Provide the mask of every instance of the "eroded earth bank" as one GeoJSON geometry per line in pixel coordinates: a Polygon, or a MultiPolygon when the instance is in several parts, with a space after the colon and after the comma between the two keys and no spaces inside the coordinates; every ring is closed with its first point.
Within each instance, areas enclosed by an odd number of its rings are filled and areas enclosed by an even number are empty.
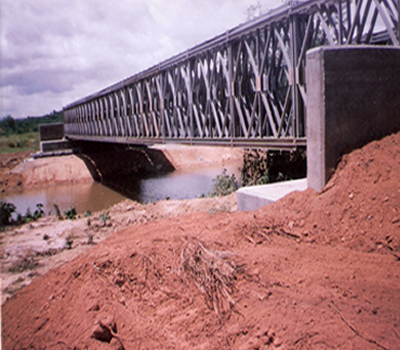
{"type": "MultiPolygon", "coordinates": [[[[31,284],[14,293],[2,306],[2,344],[4,349],[323,349],[400,349],[400,133],[370,144],[344,157],[332,179],[320,194],[311,190],[292,194],[273,204],[255,212],[232,212],[234,204],[225,203],[220,206],[204,207],[204,211],[192,214],[188,202],[175,202],[168,210],[172,216],[154,214],[136,203],[124,203],[112,209],[110,223],[95,222],[98,232],[110,230],[114,233],[96,245],[83,245],[64,252],[72,254],[85,246],[85,253],[33,280],[31,284]]],[[[87,238],[85,222],[76,221],[69,229],[83,241],[87,238]]],[[[30,230],[38,232],[46,227],[48,218],[43,218],[30,230]]],[[[66,225],[64,220],[53,227],[55,236],[60,225],[66,225]]],[[[160,202],[151,209],[167,204],[160,202]]]]}

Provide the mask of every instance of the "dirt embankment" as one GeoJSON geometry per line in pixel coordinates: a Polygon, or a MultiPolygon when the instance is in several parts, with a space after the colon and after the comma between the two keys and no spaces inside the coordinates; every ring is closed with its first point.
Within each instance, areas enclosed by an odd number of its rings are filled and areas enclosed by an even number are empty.
{"type": "MultiPolygon", "coordinates": [[[[80,349],[379,349],[400,349],[400,343],[400,160],[400,133],[371,144],[344,157],[332,179],[321,193],[308,190],[302,193],[294,193],[277,202],[258,211],[249,213],[207,212],[157,220],[132,226],[128,223],[126,229],[114,234],[71,262],[52,270],[15,294],[5,304],[2,309],[3,347],[9,349],[29,348],[80,349]]],[[[127,212],[126,220],[135,214],[137,207],[127,212]]]]}
{"type": "MultiPolygon", "coordinates": [[[[90,217],[82,217],[72,221],[68,220],[60,221],[55,216],[45,217],[38,222],[34,222],[15,228],[11,227],[7,229],[1,240],[2,250],[1,258],[2,264],[2,293],[1,300],[2,304],[16,291],[28,284],[36,277],[74,258],[110,235],[126,227],[163,218],[180,216],[201,211],[214,213],[220,211],[231,212],[237,210],[236,197],[234,195],[224,198],[211,198],[177,201],[162,201],[154,204],[144,205],[127,200],[111,208],[107,217],[106,211],[95,213],[90,217]],[[72,249],[66,249],[66,242],[68,238],[72,243],[72,249]]],[[[27,188],[49,185],[87,181],[92,181],[90,174],[82,160],[75,156],[52,157],[33,160],[29,159],[29,153],[4,156],[2,160],[6,167],[11,179],[21,178],[20,186],[27,188]]],[[[191,169],[195,167],[222,166],[240,161],[243,152],[239,149],[223,148],[172,146],[156,146],[165,153],[167,158],[176,169],[191,169]]]]}
{"type": "Polygon", "coordinates": [[[27,151],[28,152],[21,152],[9,154],[5,153],[0,155],[0,194],[11,190],[16,189],[22,188],[23,182],[23,177],[21,174],[15,175],[17,174],[10,174],[11,170],[26,159],[30,157],[31,152],[27,151]]]}
{"type": "Polygon", "coordinates": [[[89,172],[82,160],[73,155],[58,157],[41,158],[33,160],[30,156],[30,152],[23,152],[14,154],[6,155],[2,154],[0,158],[0,173],[1,177],[0,184],[0,192],[11,192],[18,189],[37,187],[42,187],[50,185],[83,182],[93,181],[89,172]]]}

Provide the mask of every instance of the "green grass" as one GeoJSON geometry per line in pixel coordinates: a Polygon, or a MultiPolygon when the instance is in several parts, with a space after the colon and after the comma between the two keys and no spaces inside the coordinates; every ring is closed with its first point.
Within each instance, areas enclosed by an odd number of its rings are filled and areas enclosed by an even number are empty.
{"type": "Polygon", "coordinates": [[[40,147],[40,137],[38,132],[30,132],[28,133],[18,134],[4,135],[0,135],[0,153],[10,153],[26,151],[39,151],[40,147]]]}

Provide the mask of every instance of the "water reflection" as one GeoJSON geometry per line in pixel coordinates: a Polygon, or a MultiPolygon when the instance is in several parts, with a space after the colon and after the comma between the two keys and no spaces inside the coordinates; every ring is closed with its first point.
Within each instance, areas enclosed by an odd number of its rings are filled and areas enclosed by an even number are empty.
{"type": "MultiPolygon", "coordinates": [[[[161,200],[166,198],[175,199],[186,199],[195,198],[208,195],[212,192],[213,186],[213,181],[218,175],[222,173],[223,169],[220,167],[216,168],[205,168],[189,171],[175,171],[161,177],[146,179],[141,181],[140,188],[140,192],[137,199],[139,202],[146,203],[161,200]]],[[[234,174],[239,179],[239,165],[232,165],[227,167],[226,168],[228,174],[234,174]]]]}
{"type": "MultiPolygon", "coordinates": [[[[166,175],[142,180],[131,178],[126,180],[126,187],[124,193],[130,193],[125,196],[110,188],[95,182],[66,185],[49,186],[44,188],[36,189],[27,189],[19,193],[7,194],[3,199],[14,204],[17,208],[17,212],[24,215],[29,207],[32,213],[36,208],[36,204],[40,203],[43,204],[45,213],[56,213],[52,204],[57,204],[62,212],[73,206],[80,215],[88,211],[94,212],[104,210],[120,202],[128,197],[139,202],[146,203],[153,202],[167,198],[172,199],[187,199],[199,197],[203,195],[207,195],[212,191],[213,185],[213,181],[223,170],[222,166],[215,168],[198,168],[188,171],[175,171],[166,175]]],[[[239,179],[239,163],[225,167],[229,174],[235,174],[239,179]]]]}
{"type": "Polygon", "coordinates": [[[72,207],[76,209],[78,213],[84,213],[89,210],[91,212],[103,210],[124,200],[124,196],[96,182],[90,182],[84,183],[65,185],[49,186],[44,188],[23,190],[23,192],[8,194],[4,200],[13,203],[17,208],[17,212],[24,215],[28,208],[33,212],[36,208],[36,204],[41,203],[44,207],[44,211],[46,214],[50,213],[55,214],[53,204],[57,204],[62,212],[72,207]]]}

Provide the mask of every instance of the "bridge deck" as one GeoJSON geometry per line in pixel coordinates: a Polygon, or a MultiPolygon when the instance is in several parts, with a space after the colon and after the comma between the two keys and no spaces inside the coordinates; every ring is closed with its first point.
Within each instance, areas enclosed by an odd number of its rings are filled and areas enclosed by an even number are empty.
{"type": "Polygon", "coordinates": [[[306,145],[306,125],[307,91],[305,80],[306,51],[318,46],[363,45],[367,44],[399,46],[399,14],[400,0],[311,0],[307,1],[292,1],[252,21],[248,22],[116,84],[64,107],[64,122],[66,136],[73,140],[135,144],[164,143],[169,142],[191,144],[228,145],[245,147],[292,148],[306,145]]]}

